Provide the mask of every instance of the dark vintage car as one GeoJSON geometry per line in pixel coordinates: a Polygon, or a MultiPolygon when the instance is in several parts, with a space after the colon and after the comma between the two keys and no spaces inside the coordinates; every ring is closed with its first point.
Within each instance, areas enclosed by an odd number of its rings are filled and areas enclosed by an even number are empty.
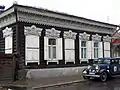
{"type": "Polygon", "coordinates": [[[83,70],[82,74],[84,79],[97,78],[98,78],[103,82],[108,81],[106,80],[116,75],[120,75],[120,58],[97,58],[99,59],[95,59],[94,58],[93,63],[92,65],[88,65],[88,67],[83,70]]]}

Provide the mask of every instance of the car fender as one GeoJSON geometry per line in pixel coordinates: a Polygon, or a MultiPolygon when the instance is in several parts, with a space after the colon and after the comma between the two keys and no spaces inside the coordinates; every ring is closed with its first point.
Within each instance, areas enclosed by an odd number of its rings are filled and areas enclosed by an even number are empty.
{"type": "Polygon", "coordinates": [[[109,72],[105,69],[101,69],[99,72],[99,73],[106,72],[108,73],[109,72]]]}

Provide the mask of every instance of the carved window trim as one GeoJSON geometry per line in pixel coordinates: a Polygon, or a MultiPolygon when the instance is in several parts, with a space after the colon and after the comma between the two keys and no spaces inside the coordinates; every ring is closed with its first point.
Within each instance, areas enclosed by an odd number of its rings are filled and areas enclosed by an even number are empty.
{"type": "Polygon", "coordinates": [[[103,37],[97,34],[96,35],[92,35],[92,40],[95,41],[100,42],[101,41],[101,37],[103,37]]]}
{"type": "Polygon", "coordinates": [[[70,30],[69,31],[65,31],[64,34],[64,38],[67,39],[76,39],[76,37],[77,33],[73,32],[70,30]]]}
{"type": "Polygon", "coordinates": [[[49,38],[60,38],[60,32],[62,32],[55,29],[56,28],[52,28],[50,29],[46,29],[45,36],[49,38]]]}
{"type": "Polygon", "coordinates": [[[3,38],[7,38],[5,37],[11,36],[12,37],[13,36],[13,32],[12,28],[10,28],[6,27],[2,32],[3,32],[3,38]]]}
{"type": "Polygon", "coordinates": [[[90,38],[90,34],[88,34],[85,32],[83,33],[79,33],[79,39],[84,41],[88,41],[90,38]]]}
{"type": "Polygon", "coordinates": [[[30,26],[32,27],[26,26],[24,28],[24,35],[27,35],[25,36],[30,35],[41,36],[42,28],[38,28],[34,25],[30,26]]]}
{"type": "Polygon", "coordinates": [[[103,37],[103,41],[106,42],[111,42],[112,37],[111,37],[108,35],[104,36],[103,37]]]}

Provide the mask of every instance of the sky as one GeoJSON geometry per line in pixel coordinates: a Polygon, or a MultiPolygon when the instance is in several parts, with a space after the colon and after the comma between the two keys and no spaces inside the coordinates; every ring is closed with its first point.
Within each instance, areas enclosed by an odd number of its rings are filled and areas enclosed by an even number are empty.
{"type": "Polygon", "coordinates": [[[10,7],[13,3],[15,1],[17,1],[18,4],[23,5],[33,6],[37,7],[41,7],[47,9],[56,11],[61,12],[62,12],[73,15],[83,17],[90,19],[96,20],[98,21],[105,22],[113,24],[120,25],[120,0],[0,0],[0,5],[5,5],[6,7],[6,9],[10,7]]]}

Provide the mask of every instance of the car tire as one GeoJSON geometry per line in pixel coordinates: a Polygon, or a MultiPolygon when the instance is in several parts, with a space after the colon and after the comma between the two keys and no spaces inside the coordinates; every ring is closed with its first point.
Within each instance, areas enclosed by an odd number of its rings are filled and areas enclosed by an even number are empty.
{"type": "Polygon", "coordinates": [[[107,81],[108,76],[106,72],[102,72],[100,75],[100,80],[103,82],[107,81]]]}

